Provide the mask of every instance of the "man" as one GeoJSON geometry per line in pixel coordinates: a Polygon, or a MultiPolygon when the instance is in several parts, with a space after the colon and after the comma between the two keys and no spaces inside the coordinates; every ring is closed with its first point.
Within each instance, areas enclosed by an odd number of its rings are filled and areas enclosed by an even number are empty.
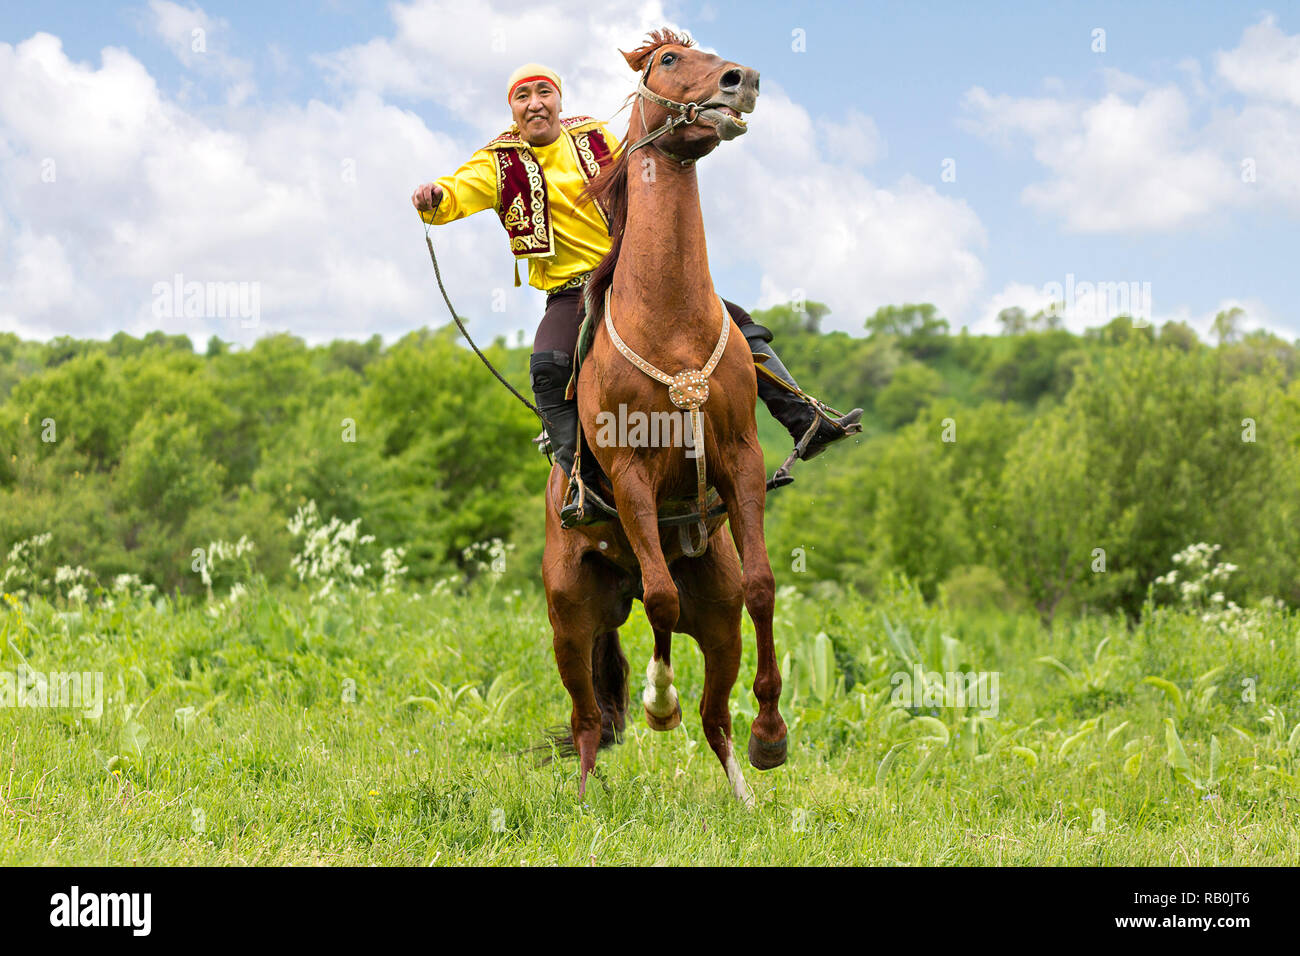
{"type": "MultiPolygon", "coordinates": [[[[528,259],[529,284],[547,293],[547,307],[535,336],[529,371],[537,406],[546,419],[554,456],[567,476],[571,471],[578,440],[577,400],[565,399],[581,322],[581,300],[585,280],[610,249],[609,227],[602,209],[596,202],[578,203],[580,192],[621,152],[621,144],[602,122],[583,115],[561,119],[561,81],[553,70],[532,62],[516,69],[507,81],[507,97],[514,119],[510,128],[474,154],[453,174],[416,188],[411,200],[426,223],[441,225],[492,207],[505,227],[515,259],[515,285],[519,285],[518,259],[528,259]]],[[[758,393],[776,419],[784,425],[798,444],[817,418],[821,421],[801,457],[812,458],[833,442],[860,430],[861,408],[835,420],[809,401],[769,345],[772,335],[734,303],[723,301],[754,352],[768,356],[762,368],[773,376],[758,375],[758,393]]],[[[578,521],[572,483],[560,514],[566,528],[578,521]]],[[[585,469],[591,456],[584,456],[584,481],[592,482],[585,469]]],[[[601,519],[588,508],[589,521],[601,519]]]]}

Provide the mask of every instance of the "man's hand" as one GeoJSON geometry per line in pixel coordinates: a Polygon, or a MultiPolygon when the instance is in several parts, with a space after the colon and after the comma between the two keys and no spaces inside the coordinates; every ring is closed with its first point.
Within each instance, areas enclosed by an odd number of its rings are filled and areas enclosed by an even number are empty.
{"type": "Polygon", "coordinates": [[[411,198],[413,204],[419,212],[431,212],[441,200],[443,191],[436,183],[431,182],[420,186],[414,191],[411,198]]]}

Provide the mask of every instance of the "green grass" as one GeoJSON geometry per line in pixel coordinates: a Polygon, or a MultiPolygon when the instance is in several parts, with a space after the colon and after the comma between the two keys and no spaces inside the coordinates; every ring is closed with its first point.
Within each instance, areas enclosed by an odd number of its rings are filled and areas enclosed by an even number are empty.
{"type": "MultiPolygon", "coordinates": [[[[637,698],[652,639],[639,605],[622,633],[633,675],[632,724],[622,744],[602,752],[585,803],[577,799],[576,764],[515,756],[568,716],[569,704],[555,670],[542,594],[504,593],[487,583],[464,596],[354,595],[331,607],[315,607],[301,594],[254,591],[235,612],[212,618],[204,608],[146,604],[65,614],[45,604],[0,612],[0,670],[14,671],[21,656],[39,671],[102,670],[107,701],[100,721],[57,709],[0,708],[0,862],[8,864],[1007,864],[1153,865],[1296,864],[1298,779],[1300,619],[1275,612],[1248,638],[1228,636],[1186,614],[1154,610],[1132,627],[1120,618],[1082,618],[1045,632],[1033,618],[960,612],[926,605],[904,585],[873,603],[818,585],[816,601],[786,586],[778,602],[778,655],[790,655],[782,710],[790,726],[790,760],[766,774],[745,768],[758,803],[751,812],[736,803],[698,725],[703,662],[691,638],[674,641],[674,664],[686,719],[667,735],[647,730],[637,698]],[[929,669],[998,672],[1001,695],[995,719],[948,707],[905,709],[891,705],[892,675],[911,671],[910,656],[929,669]],[[344,700],[344,680],[355,681],[355,701],[344,700]],[[1211,738],[1217,739],[1214,780],[1209,772],[1211,738]]],[[[746,623],[746,652],[732,707],[742,753],[753,713],[753,634],[746,623]]]]}

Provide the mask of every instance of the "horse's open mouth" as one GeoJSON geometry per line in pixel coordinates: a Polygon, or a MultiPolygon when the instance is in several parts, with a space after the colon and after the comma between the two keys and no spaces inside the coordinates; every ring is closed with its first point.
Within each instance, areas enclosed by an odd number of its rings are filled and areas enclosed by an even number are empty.
{"type": "Polygon", "coordinates": [[[704,108],[723,117],[714,124],[719,137],[724,140],[733,139],[747,131],[747,122],[738,110],[728,105],[714,103],[706,104],[704,108]]]}
{"type": "Polygon", "coordinates": [[[732,107],[726,105],[715,107],[718,111],[727,115],[742,126],[747,125],[746,121],[740,113],[732,107]]]}

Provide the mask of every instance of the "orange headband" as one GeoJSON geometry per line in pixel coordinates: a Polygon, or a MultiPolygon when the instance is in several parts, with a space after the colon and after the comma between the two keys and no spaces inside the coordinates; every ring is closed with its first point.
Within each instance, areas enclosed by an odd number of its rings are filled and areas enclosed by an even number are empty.
{"type": "Polygon", "coordinates": [[[512,101],[514,93],[519,85],[526,83],[541,80],[545,81],[554,88],[554,81],[549,77],[542,75],[535,75],[522,78],[512,85],[508,93],[508,101],[512,101]]]}

